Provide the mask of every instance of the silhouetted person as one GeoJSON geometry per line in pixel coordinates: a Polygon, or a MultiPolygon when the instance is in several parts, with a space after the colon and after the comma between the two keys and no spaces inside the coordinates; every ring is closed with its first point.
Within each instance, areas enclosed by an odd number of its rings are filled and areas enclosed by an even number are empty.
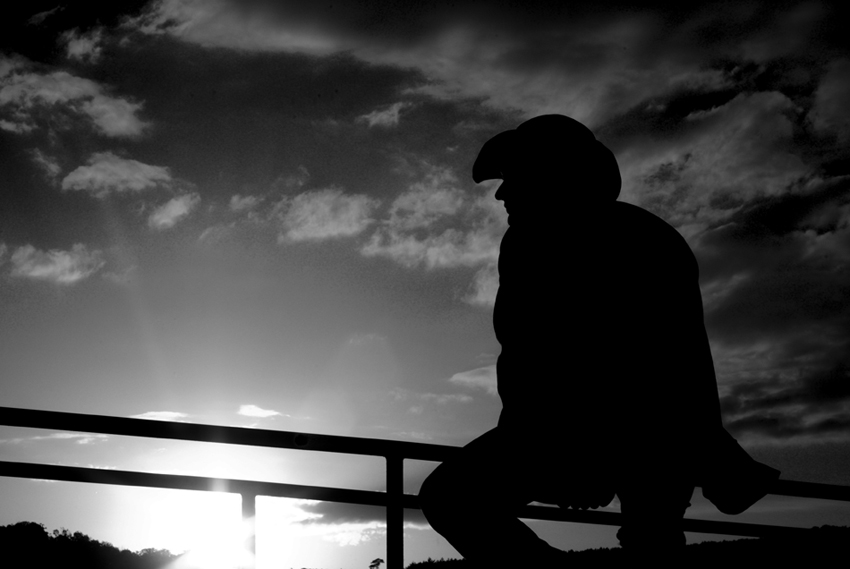
{"type": "Polygon", "coordinates": [[[618,495],[624,522],[617,535],[625,550],[671,550],[686,543],[680,524],[696,485],[723,513],[738,514],[764,496],[780,472],[752,460],[722,426],[715,374],[704,325],[696,259],[682,236],[666,222],[639,207],[616,201],[622,184],[616,159],[583,124],[562,115],[538,116],[487,141],[473,166],[473,180],[503,179],[495,198],[504,201],[510,226],[501,243],[499,263],[500,284],[494,308],[494,329],[502,348],[497,363],[498,390],[503,406],[497,426],[465,447],[458,457],[441,464],[423,484],[420,494],[426,519],[466,558],[491,567],[562,561],[564,553],[548,545],[516,518],[516,509],[533,501],[583,509],[605,506],[618,495]]]}

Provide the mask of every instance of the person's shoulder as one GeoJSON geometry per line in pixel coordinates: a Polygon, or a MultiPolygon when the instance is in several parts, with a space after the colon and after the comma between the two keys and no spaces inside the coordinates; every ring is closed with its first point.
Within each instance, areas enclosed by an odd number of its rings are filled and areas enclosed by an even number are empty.
{"type": "Polygon", "coordinates": [[[614,225],[617,229],[617,240],[637,254],[649,254],[663,262],[670,262],[683,267],[687,266],[691,271],[698,271],[696,259],[693,252],[682,234],[668,222],[650,211],[635,205],[619,201],[614,203],[614,225]]]}
{"type": "Polygon", "coordinates": [[[647,238],[669,242],[668,243],[688,246],[683,236],[669,223],[655,214],[641,207],[625,202],[617,201],[612,204],[615,222],[620,230],[633,233],[632,237],[639,240],[647,238]]]}

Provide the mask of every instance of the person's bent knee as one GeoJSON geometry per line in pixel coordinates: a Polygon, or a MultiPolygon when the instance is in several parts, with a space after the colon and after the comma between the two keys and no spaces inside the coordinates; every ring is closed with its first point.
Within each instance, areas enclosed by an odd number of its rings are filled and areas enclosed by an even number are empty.
{"type": "Polygon", "coordinates": [[[429,518],[429,511],[432,515],[435,513],[443,510],[449,503],[448,495],[451,491],[449,486],[444,482],[442,474],[439,467],[426,478],[421,487],[419,493],[419,497],[420,507],[429,518]]]}
{"type": "Polygon", "coordinates": [[[441,465],[427,477],[420,488],[419,497],[420,508],[430,525],[439,533],[454,533],[453,527],[462,516],[462,511],[467,501],[460,490],[463,486],[458,480],[453,480],[451,468],[441,465]]]}

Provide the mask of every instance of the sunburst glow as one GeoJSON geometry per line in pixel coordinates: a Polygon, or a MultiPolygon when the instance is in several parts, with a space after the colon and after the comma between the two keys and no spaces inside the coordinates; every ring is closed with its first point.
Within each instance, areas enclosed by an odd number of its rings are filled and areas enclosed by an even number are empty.
{"type": "Polygon", "coordinates": [[[180,558],[170,565],[169,569],[238,569],[252,566],[253,555],[249,548],[249,539],[253,531],[253,520],[242,520],[238,509],[238,496],[221,493],[205,493],[187,492],[185,498],[169,502],[168,512],[163,512],[162,520],[167,524],[174,541],[182,544],[185,552],[180,558]]]}

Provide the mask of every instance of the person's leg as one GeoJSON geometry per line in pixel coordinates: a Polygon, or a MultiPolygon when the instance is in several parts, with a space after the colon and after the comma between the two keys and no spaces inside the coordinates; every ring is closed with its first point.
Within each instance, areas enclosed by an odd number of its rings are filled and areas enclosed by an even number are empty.
{"type": "Polygon", "coordinates": [[[423,511],[432,528],[443,536],[466,559],[483,566],[508,567],[516,563],[545,563],[557,560],[565,554],[542,540],[526,525],[517,518],[516,509],[533,501],[534,490],[539,487],[541,466],[534,463],[534,454],[515,444],[497,428],[486,433],[468,445],[454,458],[441,464],[424,482],[419,494],[423,511]]]}
{"type": "Polygon", "coordinates": [[[620,499],[623,524],[617,535],[622,549],[634,552],[669,553],[682,549],[687,542],[682,527],[682,521],[694,490],[694,485],[675,480],[663,479],[648,481],[631,481],[617,493],[620,499]]]}

